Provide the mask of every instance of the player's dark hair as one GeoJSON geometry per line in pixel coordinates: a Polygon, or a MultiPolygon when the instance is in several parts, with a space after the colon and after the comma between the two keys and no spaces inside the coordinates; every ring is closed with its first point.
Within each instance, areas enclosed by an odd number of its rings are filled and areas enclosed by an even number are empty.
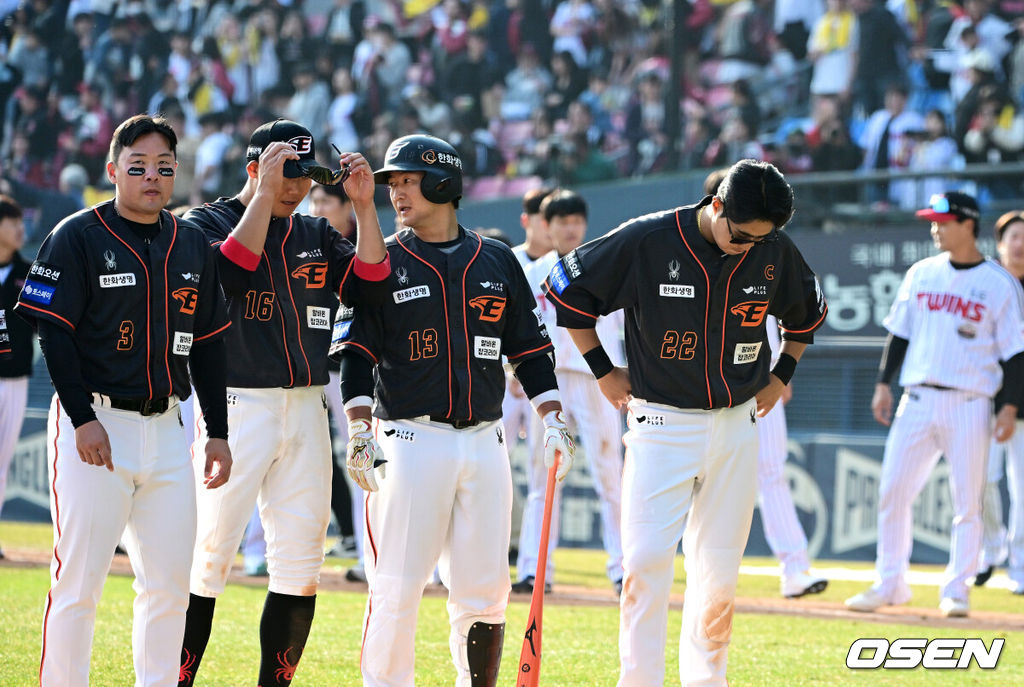
{"type": "Polygon", "coordinates": [[[540,210],[546,221],[550,221],[553,217],[563,217],[580,214],[587,218],[587,205],[583,197],[574,191],[566,189],[557,189],[543,199],[540,206],[540,210]]]}
{"type": "Polygon", "coordinates": [[[21,207],[12,197],[4,194],[0,194],[0,221],[10,218],[18,219],[24,215],[21,207]]]}
{"type": "Polygon", "coordinates": [[[722,182],[729,171],[729,168],[723,168],[710,172],[705,179],[703,186],[703,191],[705,195],[716,195],[722,182]]]}
{"type": "Polygon", "coordinates": [[[522,202],[523,212],[528,215],[531,215],[540,213],[540,206],[543,200],[551,193],[553,189],[549,187],[543,187],[528,191],[524,194],[522,202]]]}
{"type": "Polygon", "coordinates": [[[118,126],[113,134],[109,150],[109,161],[116,164],[119,156],[123,149],[135,143],[139,138],[152,133],[157,133],[165,138],[172,154],[176,157],[177,136],[165,118],[159,116],[155,117],[144,114],[138,114],[127,119],[118,126]]]}
{"type": "MultiPolygon", "coordinates": [[[[995,223],[994,228],[994,232],[997,242],[1001,242],[1009,226],[1016,222],[1020,222],[1024,223],[1024,211],[1015,210],[1007,212],[1000,216],[995,223]]],[[[975,226],[977,227],[977,222],[975,226]]]]}
{"type": "Polygon", "coordinates": [[[734,164],[720,184],[717,195],[725,204],[726,216],[735,224],[743,224],[755,221],[767,221],[777,228],[782,228],[789,220],[793,213],[794,194],[791,187],[776,167],[768,162],[754,159],[745,159],[734,164]]]}
{"type": "Polygon", "coordinates": [[[346,203],[350,200],[341,183],[324,185],[325,184],[314,183],[312,188],[318,188],[326,194],[337,198],[342,203],[346,203]]]}

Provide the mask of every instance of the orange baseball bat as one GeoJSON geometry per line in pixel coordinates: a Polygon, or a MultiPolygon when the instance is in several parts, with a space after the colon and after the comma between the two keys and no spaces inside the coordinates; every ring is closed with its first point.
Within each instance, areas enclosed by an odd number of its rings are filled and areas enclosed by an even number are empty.
{"type": "Polygon", "coordinates": [[[541,536],[537,566],[528,621],[520,656],[519,669],[516,678],[516,687],[538,687],[540,673],[542,620],[548,546],[555,488],[557,467],[561,459],[561,454],[557,452],[555,462],[548,471],[541,536]]]}

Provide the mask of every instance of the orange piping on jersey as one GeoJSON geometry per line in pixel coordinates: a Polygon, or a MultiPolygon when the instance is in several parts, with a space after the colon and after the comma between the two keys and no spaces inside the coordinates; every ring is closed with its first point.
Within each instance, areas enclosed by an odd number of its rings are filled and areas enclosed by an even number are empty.
{"type": "Polygon", "coordinates": [[[542,286],[546,286],[547,288],[545,295],[551,297],[564,307],[569,310],[593,319],[596,321],[598,317],[577,309],[562,301],[552,289],[546,277],[542,286]]]}
{"type": "MultiPolygon", "coordinates": [[[[57,565],[54,575],[54,580],[59,581],[62,568],[62,562],[57,549],[60,542],[62,531],[60,523],[60,509],[58,496],[56,488],[56,482],[58,471],[58,441],[60,433],[59,423],[61,406],[58,398],[55,403],[55,424],[53,471],[53,478],[51,482],[51,491],[53,495],[55,516],[54,525],[57,535],[53,550],[53,555],[57,565]]],[[[42,633],[42,648],[39,673],[39,683],[42,687],[42,674],[46,656],[47,633],[49,612],[52,606],[52,584],[48,593],[42,633]]]]}
{"type": "Polygon", "coordinates": [[[722,322],[722,342],[719,363],[719,369],[722,380],[727,392],[728,398],[727,407],[732,407],[732,403],[731,390],[724,375],[724,356],[726,336],[726,319],[729,308],[728,304],[729,300],[729,287],[731,284],[731,280],[742,263],[750,253],[748,249],[737,262],[729,276],[726,287],[725,302],[723,307],[722,322]]]}
{"type": "Polygon", "coordinates": [[[173,383],[169,366],[169,308],[167,296],[169,292],[169,285],[167,275],[168,264],[170,255],[176,240],[177,228],[177,223],[175,215],[171,214],[173,231],[172,232],[171,240],[165,255],[164,274],[164,291],[165,319],[165,349],[164,353],[165,367],[168,379],[168,397],[173,393],[173,383]]]}
{"type": "Polygon", "coordinates": [[[194,343],[207,339],[228,328],[231,324],[230,320],[229,322],[218,329],[208,333],[202,336],[194,337],[193,342],[194,343]]]}
{"type": "Polygon", "coordinates": [[[537,348],[522,352],[515,355],[507,355],[506,357],[510,360],[516,359],[534,352],[545,350],[554,347],[550,342],[549,343],[537,348]]]}
{"type": "Polygon", "coordinates": [[[339,284],[337,295],[339,302],[342,300],[342,295],[345,281],[352,270],[355,257],[355,253],[353,253],[344,272],[341,280],[339,284]]]}
{"type": "Polygon", "coordinates": [[[44,309],[34,306],[28,304],[21,300],[18,304],[18,308],[25,308],[37,311],[60,320],[68,325],[72,331],[75,331],[75,326],[69,321],[61,316],[44,309]]]}
{"type": "MultiPolygon", "coordinates": [[[[279,306],[275,309],[279,313],[281,324],[281,334],[283,347],[286,358],[286,363],[289,373],[290,380],[288,387],[294,386],[294,374],[292,370],[292,366],[285,333],[285,325],[283,312],[279,306]]],[[[269,257],[264,249],[263,256],[267,262],[268,277],[271,284],[271,290],[277,297],[276,287],[274,283],[272,268],[269,257]]]]}
{"type": "Polygon", "coordinates": [[[466,293],[465,283],[468,270],[471,265],[478,255],[482,247],[482,238],[474,232],[466,232],[469,234],[475,235],[478,241],[478,245],[473,256],[468,262],[464,270],[462,281],[462,289],[464,332],[466,344],[467,360],[468,388],[467,400],[469,409],[467,420],[472,420],[473,415],[472,406],[472,379],[471,362],[473,356],[468,334],[468,320],[469,314],[467,310],[466,293]]]}
{"type": "Polygon", "coordinates": [[[828,309],[827,302],[821,316],[816,322],[807,329],[799,330],[789,329],[784,327],[781,329],[785,332],[797,334],[810,332],[814,330],[823,322],[827,315],[828,309]]]}
{"type": "Polygon", "coordinates": [[[448,376],[449,408],[446,417],[451,417],[453,406],[453,397],[451,383],[452,371],[451,333],[447,313],[447,298],[444,280],[436,268],[424,259],[413,252],[396,236],[396,240],[399,246],[400,246],[413,257],[429,267],[437,276],[441,285],[446,326],[446,332],[448,363],[448,376]]]}
{"type": "Polygon", "coordinates": [[[706,283],[706,298],[704,328],[704,337],[703,335],[705,358],[705,373],[706,385],[708,396],[708,409],[713,406],[712,395],[707,367],[708,363],[707,332],[708,320],[708,313],[710,306],[710,293],[711,287],[709,277],[703,265],[690,246],[683,233],[679,218],[678,210],[675,217],[679,234],[684,244],[704,274],[706,283]]]}
{"type": "Polygon", "coordinates": [[[289,296],[296,319],[296,329],[300,350],[307,369],[307,387],[312,386],[312,378],[311,369],[303,347],[302,338],[301,321],[295,303],[290,283],[289,273],[285,251],[285,243],[291,232],[293,224],[293,220],[294,214],[289,219],[288,229],[280,245],[282,259],[285,270],[285,282],[287,286],[289,296]]]}
{"type": "MultiPolygon", "coordinates": [[[[151,336],[150,331],[151,327],[150,300],[151,302],[150,283],[148,269],[145,263],[135,250],[112,230],[103,219],[97,207],[93,207],[94,212],[106,229],[132,253],[139,261],[143,268],[146,278],[146,302],[147,308],[146,331],[147,352],[146,359],[146,365],[148,392],[148,399],[153,399],[153,389],[150,368],[151,346],[151,336]]],[[[163,298],[166,300],[166,293],[163,298]]]]}
{"type": "Polygon", "coordinates": [[[364,351],[372,358],[374,363],[376,364],[380,361],[375,357],[369,349],[362,345],[353,341],[347,341],[342,344],[342,346],[356,346],[364,351]]]}

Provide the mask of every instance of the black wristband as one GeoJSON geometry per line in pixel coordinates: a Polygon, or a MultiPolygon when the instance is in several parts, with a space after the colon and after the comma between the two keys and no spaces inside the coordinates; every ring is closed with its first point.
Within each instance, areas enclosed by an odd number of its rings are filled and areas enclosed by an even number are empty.
{"type": "Polygon", "coordinates": [[[775,365],[771,370],[771,373],[781,380],[786,386],[790,382],[797,366],[797,360],[792,356],[783,352],[779,357],[775,365]]]}
{"type": "Polygon", "coordinates": [[[602,346],[599,345],[583,355],[583,358],[590,368],[596,379],[599,379],[611,372],[614,368],[612,361],[602,346]]]}

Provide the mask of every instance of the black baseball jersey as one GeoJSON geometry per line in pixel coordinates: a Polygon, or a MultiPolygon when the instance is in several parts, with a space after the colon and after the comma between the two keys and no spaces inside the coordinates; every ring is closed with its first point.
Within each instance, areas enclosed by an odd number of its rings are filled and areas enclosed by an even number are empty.
{"type": "MultiPolygon", "coordinates": [[[[354,246],[331,227],[326,219],[295,214],[272,220],[257,268],[252,272],[236,264],[218,251],[221,277],[229,313],[234,324],[227,336],[228,356],[227,386],[247,388],[285,388],[327,384],[329,380],[327,353],[331,342],[331,332],[339,298],[352,305],[360,301],[360,280],[353,273],[354,246]]],[[[222,198],[189,211],[185,216],[204,230],[213,245],[220,246],[234,229],[246,208],[238,199],[222,198]]]]}
{"type": "Polygon", "coordinates": [[[127,399],[161,399],[173,394],[184,400],[191,393],[187,365],[192,345],[221,336],[229,324],[220,287],[214,254],[204,236],[195,226],[163,210],[160,214],[160,231],[150,242],[143,239],[122,221],[109,201],[67,217],[45,238],[25,282],[15,311],[30,320],[45,320],[71,331],[77,343],[83,380],[88,390],[127,399]]]}
{"type": "Polygon", "coordinates": [[[639,217],[565,255],[554,267],[542,287],[548,299],[555,305],[558,325],[570,328],[593,328],[597,317],[625,308],[625,341],[633,396],[682,408],[709,409],[741,405],[767,384],[770,360],[764,317],[770,313],[780,320],[784,339],[811,343],[813,331],[823,324],[827,309],[819,284],[791,239],[783,231],[778,241],[756,245],[736,256],[725,256],[699,234],[697,212],[710,198],[698,204],[639,217]]]}
{"type": "Polygon", "coordinates": [[[11,262],[0,270],[8,270],[7,276],[0,283],[0,378],[12,378],[30,376],[34,350],[31,326],[21,318],[14,315],[14,308],[28,272],[30,264],[15,252],[11,262]]]}
{"type": "Polygon", "coordinates": [[[391,265],[391,297],[382,305],[343,309],[336,324],[331,354],[344,350],[357,352],[376,365],[375,416],[385,419],[404,419],[426,415],[461,420],[499,420],[505,384],[502,354],[515,364],[536,356],[549,355],[552,347],[523,270],[508,246],[459,227],[459,238],[450,246],[423,242],[408,228],[386,239],[391,265]]]}

